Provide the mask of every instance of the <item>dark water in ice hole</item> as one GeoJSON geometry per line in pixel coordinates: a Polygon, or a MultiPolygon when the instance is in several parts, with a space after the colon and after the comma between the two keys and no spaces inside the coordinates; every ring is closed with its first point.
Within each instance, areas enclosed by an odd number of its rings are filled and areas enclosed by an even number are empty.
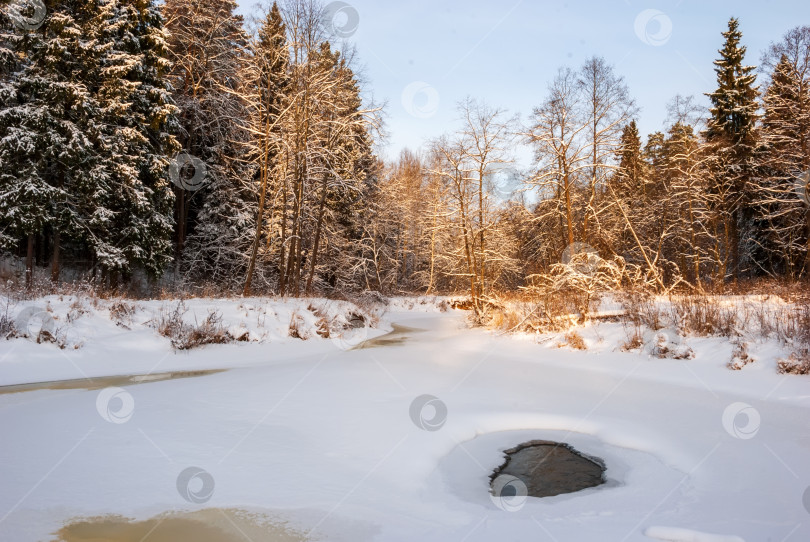
{"type": "Polygon", "coordinates": [[[601,485],[606,481],[604,475],[606,469],[601,459],[583,455],[567,444],[550,441],[533,440],[504,451],[506,458],[505,463],[495,470],[491,477],[491,486],[499,475],[512,475],[526,484],[528,496],[545,497],[574,492],[601,485]]]}

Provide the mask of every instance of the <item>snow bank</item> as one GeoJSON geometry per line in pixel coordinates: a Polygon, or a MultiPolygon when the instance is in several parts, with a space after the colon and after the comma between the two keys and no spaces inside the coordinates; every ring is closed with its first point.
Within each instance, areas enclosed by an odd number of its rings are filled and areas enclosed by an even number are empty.
{"type": "Polygon", "coordinates": [[[746,542],[738,536],[730,536],[704,533],[687,529],[657,526],[648,528],[645,532],[645,536],[655,539],[670,542],[746,542]]]}
{"type": "MultiPolygon", "coordinates": [[[[171,358],[186,350],[213,343],[253,344],[259,346],[272,344],[278,354],[296,351],[296,346],[305,341],[308,345],[302,352],[349,350],[368,338],[383,333],[390,328],[383,319],[385,307],[369,302],[362,307],[350,302],[315,298],[303,299],[243,298],[133,301],[70,295],[52,295],[33,300],[17,302],[0,296],[0,385],[123,374],[129,371],[150,373],[156,370],[184,369],[183,364],[171,358]],[[133,369],[133,359],[140,361],[133,369]]],[[[241,363],[243,356],[229,352],[225,361],[212,345],[205,354],[210,368],[231,367],[241,363]]]]}
{"type": "Polygon", "coordinates": [[[311,298],[282,300],[265,298],[223,299],[197,298],[185,300],[164,300],[138,301],[81,297],[73,295],[53,295],[30,301],[15,302],[0,296],[0,314],[5,310],[6,318],[15,326],[10,338],[53,342],[63,348],[79,349],[89,342],[103,340],[122,333],[150,330],[160,333],[160,324],[171,319],[188,326],[197,327],[212,315],[216,315],[216,322],[232,341],[261,343],[286,341],[291,338],[306,340],[320,337],[327,338],[338,336],[345,330],[358,327],[370,328],[377,326],[384,311],[371,307],[361,308],[351,302],[311,298]],[[41,331],[47,331],[53,338],[39,336],[41,331]]]}
{"type": "MultiPolygon", "coordinates": [[[[535,333],[523,331],[515,332],[516,336],[554,348],[586,350],[598,353],[619,352],[641,354],[649,359],[671,359],[688,363],[694,360],[705,360],[732,370],[782,372],[801,372],[784,370],[785,364],[800,352],[796,367],[806,355],[810,330],[801,330],[807,318],[806,306],[788,302],[777,296],[758,295],[734,296],[655,297],[636,303],[624,301],[613,295],[605,295],[595,303],[587,321],[583,323],[579,315],[571,314],[560,330],[535,333]]],[[[512,312],[512,322],[524,320],[534,305],[513,302],[505,309],[512,312]]]]}

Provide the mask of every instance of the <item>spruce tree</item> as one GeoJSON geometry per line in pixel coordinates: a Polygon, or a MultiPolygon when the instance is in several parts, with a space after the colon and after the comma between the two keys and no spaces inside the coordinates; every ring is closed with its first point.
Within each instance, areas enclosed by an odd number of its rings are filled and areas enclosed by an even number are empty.
{"type": "Polygon", "coordinates": [[[810,206],[799,187],[802,178],[810,167],[810,80],[810,73],[803,79],[796,65],[783,53],[770,78],[770,83],[763,97],[764,113],[762,127],[762,136],[764,147],[761,163],[762,174],[758,194],[759,209],[768,226],[766,234],[768,253],[771,263],[769,271],[783,273],[794,278],[810,271],[810,206]]]}
{"type": "Polygon", "coordinates": [[[737,18],[731,18],[728,24],[728,30],[722,33],[725,39],[723,48],[719,50],[720,58],[714,62],[718,86],[717,90],[708,95],[712,103],[711,114],[705,136],[713,151],[716,184],[713,188],[720,197],[720,211],[724,219],[728,268],[726,272],[738,279],[743,272],[751,272],[753,247],[757,233],[753,220],[754,212],[752,206],[756,158],[758,106],[755,67],[743,64],[747,48],[740,44],[742,36],[737,18]]]}
{"type": "Polygon", "coordinates": [[[636,121],[634,119],[623,129],[620,148],[617,154],[618,168],[615,179],[619,189],[628,194],[634,194],[638,196],[644,195],[646,190],[645,173],[645,164],[643,158],[642,145],[636,121]]]}
{"type": "Polygon", "coordinates": [[[2,26],[6,29],[0,40],[15,53],[13,72],[8,67],[0,91],[0,193],[0,220],[3,244],[7,247],[22,237],[27,241],[27,276],[29,285],[33,268],[34,240],[47,238],[51,247],[52,278],[58,279],[61,239],[63,232],[76,239],[88,239],[88,216],[82,213],[82,192],[96,183],[91,165],[98,162],[98,150],[94,139],[99,129],[97,99],[88,83],[88,67],[93,65],[96,53],[94,41],[82,39],[95,6],[76,0],[50,6],[48,17],[37,30],[11,29],[7,23],[2,26]]]}
{"type": "Polygon", "coordinates": [[[199,186],[188,186],[181,182],[174,186],[176,227],[175,238],[178,270],[183,269],[188,278],[215,281],[221,285],[232,284],[238,275],[243,275],[252,223],[252,203],[254,199],[245,180],[250,178],[251,168],[240,156],[240,147],[248,136],[245,131],[246,109],[240,98],[242,69],[246,60],[247,35],[244,31],[242,17],[235,13],[237,6],[233,0],[168,0],[161,6],[169,35],[168,46],[173,67],[169,75],[178,112],[180,128],[178,138],[184,152],[205,163],[205,178],[200,178],[201,172],[195,172],[199,186]]]}
{"type": "Polygon", "coordinates": [[[665,134],[661,132],[655,132],[649,135],[643,153],[648,168],[651,186],[644,193],[651,197],[656,191],[658,182],[664,177],[665,166],[665,152],[664,150],[666,138],[665,134]]]}
{"type": "Polygon", "coordinates": [[[700,143],[692,125],[677,121],[670,128],[663,146],[663,161],[662,182],[666,185],[663,212],[668,213],[668,239],[663,251],[667,258],[678,266],[679,272],[693,285],[701,285],[703,264],[708,260],[708,250],[712,237],[707,226],[710,221],[708,210],[708,198],[704,173],[702,166],[700,143]]]}
{"type": "Polygon", "coordinates": [[[373,181],[374,158],[368,128],[367,112],[363,110],[359,85],[352,70],[339,51],[332,51],[329,43],[324,41],[318,53],[315,69],[334,82],[320,100],[321,108],[318,112],[321,129],[317,132],[319,152],[316,171],[321,180],[321,185],[316,193],[317,209],[306,287],[307,293],[311,292],[317,268],[322,268],[321,278],[323,285],[352,287],[350,277],[345,271],[353,267],[352,256],[355,251],[353,244],[362,237],[362,224],[366,211],[363,196],[368,190],[367,184],[373,181]],[[327,248],[326,258],[322,254],[324,244],[327,248]]]}
{"type": "Polygon", "coordinates": [[[105,158],[97,171],[104,181],[103,190],[93,214],[102,218],[95,221],[92,242],[100,268],[113,282],[120,277],[127,278],[137,269],[143,269],[152,277],[162,274],[171,259],[172,210],[173,198],[168,175],[170,159],[179,148],[174,136],[176,107],[172,103],[166,76],[169,66],[161,13],[153,1],[100,0],[101,9],[88,33],[100,44],[104,54],[91,74],[98,89],[100,108],[98,119],[104,125],[100,138],[105,158]]]}

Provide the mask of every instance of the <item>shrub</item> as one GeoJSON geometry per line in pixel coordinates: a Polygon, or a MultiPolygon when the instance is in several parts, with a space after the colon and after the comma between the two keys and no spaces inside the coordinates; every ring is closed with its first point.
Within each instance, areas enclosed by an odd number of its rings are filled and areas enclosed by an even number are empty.
{"type": "Polygon", "coordinates": [[[810,374],[810,350],[806,350],[800,353],[793,352],[787,359],[781,359],[777,361],[778,372],[781,374],[785,374],[806,375],[810,374]]]}
{"type": "Polygon", "coordinates": [[[573,349],[578,350],[587,350],[587,346],[583,338],[577,331],[573,330],[565,334],[560,346],[568,346],[573,349]]]}
{"type": "Polygon", "coordinates": [[[216,311],[210,312],[201,324],[189,324],[185,322],[183,317],[187,310],[185,303],[181,300],[172,311],[161,311],[156,326],[159,334],[170,339],[172,346],[178,350],[186,350],[209,344],[222,344],[231,342],[231,337],[222,325],[222,316],[216,311]]]}

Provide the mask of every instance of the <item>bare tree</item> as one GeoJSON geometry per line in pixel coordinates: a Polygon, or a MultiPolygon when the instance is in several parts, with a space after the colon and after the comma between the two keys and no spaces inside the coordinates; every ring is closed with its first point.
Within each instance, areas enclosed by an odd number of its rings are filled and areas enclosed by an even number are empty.
{"type": "Polygon", "coordinates": [[[569,68],[561,68],[549,88],[548,95],[543,104],[535,109],[531,126],[527,134],[529,141],[533,144],[538,167],[536,174],[529,180],[530,187],[536,190],[543,204],[539,208],[541,212],[537,219],[541,219],[550,214],[554,216],[553,222],[558,222],[563,246],[572,244],[576,241],[575,200],[578,195],[577,186],[584,171],[590,167],[588,160],[588,147],[583,138],[589,127],[588,120],[582,111],[584,97],[576,73],[569,68]]]}
{"type": "Polygon", "coordinates": [[[506,148],[512,138],[514,119],[507,118],[505,110],[493,108],[468,98],[459,108],[464,120],[464,127],[462,133],[468,142],[468,158],[471,163],[470,168],[477,197],[477,221],[472,222],[470,226],[474,229],[472,243],[472,260],[477,276],[476,290],[473,294],[474,299],[487,296],[487,260],[497,258],[499,251],[496,245],[487,246],[487,237],[496,224],[493,214],[494,205],[489,196],[492,187],[487,185],[493,170],[511,161],[506,148]]]}
{"type": "Polygon", "coordinates": [[[581,67],[578,83],[582,88],[583,102],[583,113],[587,118],[587,133],[588,166],[590,170],[588,190],[588,201],[583,220],[582,237],[585,242],[592,241],[591,222],[598,220],[596,199],[601,186],[603,186],[610,172],[614,170],[610,163],[621,145],[621,136],[623,128],[634,118],[638,111],[623,78],[615,73],[614,69],[602,57],[592,57],[581,67]]]}

